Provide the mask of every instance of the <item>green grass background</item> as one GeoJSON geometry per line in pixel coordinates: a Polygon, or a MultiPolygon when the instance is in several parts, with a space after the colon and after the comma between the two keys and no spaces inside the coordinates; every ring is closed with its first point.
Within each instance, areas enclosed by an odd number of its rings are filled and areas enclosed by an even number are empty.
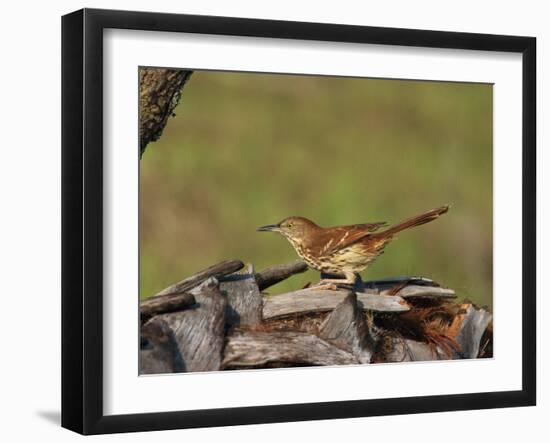
{"type": "MultiPolygon", "coordinates": [[[[422,275],[456,290],[461,298],[492,306],[492,85],[478,84],[195,71],[184,90],[175,117],[170,119],[160,140],[149,145],[140,163],[140,297],[147,297],[194,272],[222,260],[237,258],[255,265],[256,270],[297,258],[287,241],[275,234],[255,232],[256,227],[276,222],[290,215],[303,215],[323,226],[381,221],[396,222],[442,204],[452,204],[450,212],[433,223],[400,234],[381,257],[362,274],[365,280],[398,275],[422,275]]],[[[309,271],[271,288],[270,293],[296,289],[320,277],[315,271],[309,271]]]]}

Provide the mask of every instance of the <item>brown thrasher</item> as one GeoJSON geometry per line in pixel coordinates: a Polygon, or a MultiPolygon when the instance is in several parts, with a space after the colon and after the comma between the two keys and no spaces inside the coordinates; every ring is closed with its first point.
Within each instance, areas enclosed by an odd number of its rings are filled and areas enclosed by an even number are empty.
{"type": "Polygon", "coordinates": [[[361,272],[381,254],[386,246],[398,232],[433,221],[448,211],[449,206],[444,206],[426,212],[406,220],[380,232],[374,232],[388,224],[384,222],[360,224],[325,228],[319,226],[307,218],[294,216],[285,219],[277,224],[260,227],[257,231],[269,231],[281,233],[291,244],[302,259],[312,268],[324,274],[332,274],[343,275],[346,279],[324,279],[319,283],[333,288],[335,283],[344,284],[354,284],[357,273],[361,272]]]}

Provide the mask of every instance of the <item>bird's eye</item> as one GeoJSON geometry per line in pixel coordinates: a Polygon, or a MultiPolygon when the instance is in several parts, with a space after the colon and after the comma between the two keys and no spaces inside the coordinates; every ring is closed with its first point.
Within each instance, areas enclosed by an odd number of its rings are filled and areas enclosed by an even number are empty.
{"type": "Polygon", "coordinates": [[[290,223],[287,224],[287,228],[291,229],[293,227],[293,223],[288,222],[290,223]]]}

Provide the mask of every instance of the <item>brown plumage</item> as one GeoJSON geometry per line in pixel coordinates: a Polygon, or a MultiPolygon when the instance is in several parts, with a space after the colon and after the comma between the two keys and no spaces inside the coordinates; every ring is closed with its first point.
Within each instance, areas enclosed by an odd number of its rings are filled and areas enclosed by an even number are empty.
{"type": "Polygon", "coordinates": [[[433,221],[448,211],[449,206],[444,206],[423,213],[380,231],[388,223],[381,222],[322,228],[307,218],[294,216],[287,218],[275,225],[262,226],[258,231],[271,231],[281,233],[292,245],[298,254],[311,268],[326,274],[336,274],[345,276],[345,280],[324,280],[324,282],[354,283],[356,274],[362,271],[382,253],[385,247],[398,232],[433,221]]]}

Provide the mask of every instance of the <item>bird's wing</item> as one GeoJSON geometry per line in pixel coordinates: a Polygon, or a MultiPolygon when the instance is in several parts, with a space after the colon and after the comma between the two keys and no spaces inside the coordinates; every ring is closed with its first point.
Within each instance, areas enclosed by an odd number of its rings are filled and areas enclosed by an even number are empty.
{"type": "Polygon", "coordinates": [[[355,225],[341,226],[325,229],[325,238],[323,242],[323,253],[327,254],[331,254],[352,244],[371,234],[387,224],[386,222],[379,222],[375,223],[357,224],[355,225]]]}

